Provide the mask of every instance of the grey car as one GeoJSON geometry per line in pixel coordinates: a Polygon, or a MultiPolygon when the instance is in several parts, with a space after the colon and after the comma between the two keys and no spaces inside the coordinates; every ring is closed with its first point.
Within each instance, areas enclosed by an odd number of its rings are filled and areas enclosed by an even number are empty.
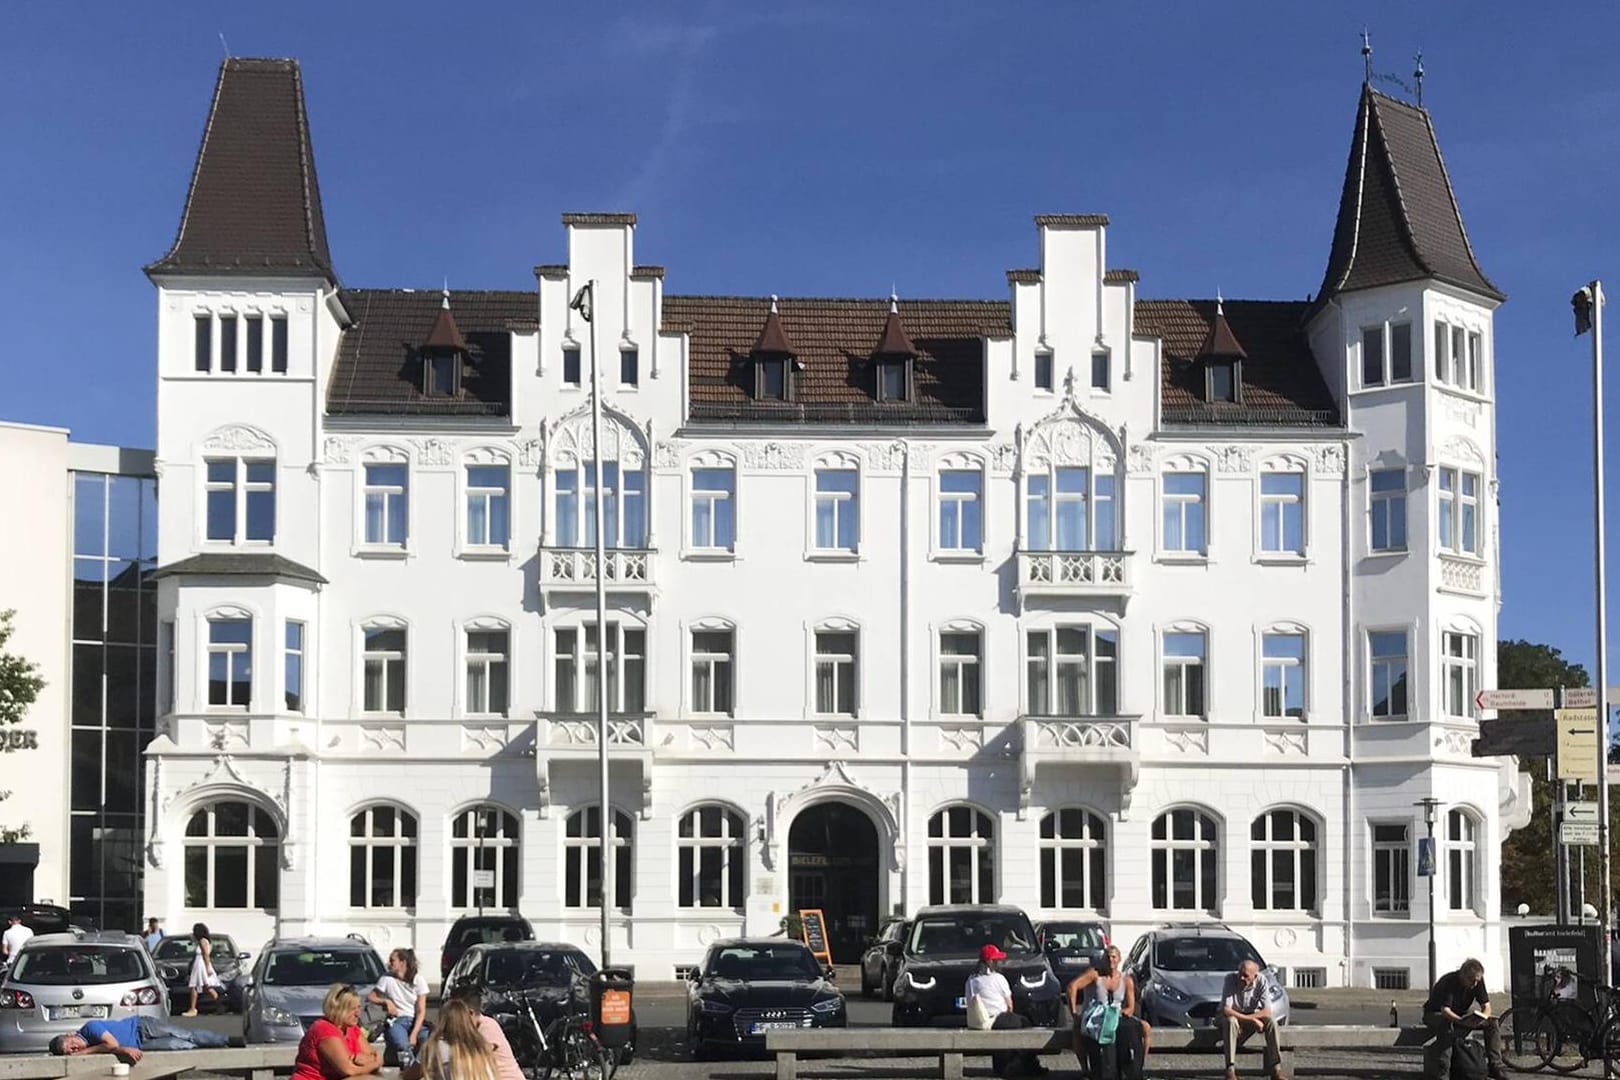
{"type": "Polygon", "coordinates": [[[45,1053],[54,1036],[74,1032],[90,1019],[123,1019],[133,1016],[168,1017],[165,988],[141,939],[119,931],[77,934],[64,933],[37,935],[26,942],[0,986],[0,1052],[45,1053]]]}
{"type": "Polygon", "coordinates": [[[244,1010],[244,1033],[247,1044],[298,1043],[308,1025],[322,1016],[322,1002],[334,982],[352,986],[364,1000],[385,972],[381,958],[370,944],[357,936],[346,938],[274,939],[262,949],[248,979],[244,1010]]]}
{"type": "Polygon", "coordinates": [[[1152,1024],[1179,1027],[1213,1026],[1219,1019],[1224,981],[1244,960],[1254,960],[1272,982],[1267,1003],[1278,1026],[1289,1023],[1290,1002],[1274,968],[1269,968],[1249,940],[1219,923],[1165,924],[1140,936],[1124,961],[1135,981],[1144,1019],[1152,1024]]]}

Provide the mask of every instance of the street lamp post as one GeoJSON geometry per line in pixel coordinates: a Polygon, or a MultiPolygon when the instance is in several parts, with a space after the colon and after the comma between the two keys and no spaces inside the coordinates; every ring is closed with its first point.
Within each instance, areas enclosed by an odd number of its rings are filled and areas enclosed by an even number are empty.
{"type": "Polygon", "coordinates": [[[1440,799],[1429,796],[1414,804],[1423,808],[1426,828],[1426,842],[1428,861],[1426,867],[1420,857],[1420,875],[1426,868],[1428,880],[1428,984],[1431,988],[1437,980],[1436,913],[1436,898],[1435,881],[1438,871],[1438,857],[1435,847],[1434,832],[1437,808],[1440,804],[1440,799]]]}

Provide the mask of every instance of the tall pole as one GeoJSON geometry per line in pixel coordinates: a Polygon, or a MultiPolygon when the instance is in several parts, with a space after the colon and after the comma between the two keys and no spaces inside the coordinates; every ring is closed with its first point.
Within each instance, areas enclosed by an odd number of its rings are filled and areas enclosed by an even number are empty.
{"type": "Polygon", "coordinates": [[[1612,971],[1612,946],[1610,941],[1612,901],[1609,812],[1609,788],[1607,776],[1609,716],[1607,698],[1607,677],[1606,576],[1602,349],[1602,318],[1603,296],[1600,280],[1593,280],[1590,284],[1593,364],[1595,526],[1595,591],[1597,651],[1595,665],[1597,700],[1599,854],[1600,858],[1600,911],[1602,976],[1608,980],[1612,971]]]}
{"type": "Polygon", "coordinates": [[[1436,908],[1436,895],[1435,880],[1439,872],[1438,857],[1434,842],[1435,808],[1436,800],[1430,798],[1424,800],[1426,826],[1431,862],[1428,886],[1428,985],[1432,988],[1437,980],[1436,908]]]}
{"type": "Polygon", "coordinates": [[[608,709],[607,683],[609,679],[605,581],[606,573],[605,559],[604,470],[601,451],[601,388],[594,309],[596,280],[592,278],[588,285],[592,311],[588,317],[591,358],[592,450],[594,477],[596,638],[599,771],[599,824],[601,965],[605,968],[610,963],[610,908],[613,898],[612,823],[609,798],[608,709]]]}

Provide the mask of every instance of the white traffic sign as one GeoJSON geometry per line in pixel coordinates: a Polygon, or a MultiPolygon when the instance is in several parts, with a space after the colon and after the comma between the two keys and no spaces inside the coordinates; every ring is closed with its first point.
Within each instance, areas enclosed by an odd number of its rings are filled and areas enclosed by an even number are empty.
{"type": "Polygon", "coordinates": [[[1561,844],[1572,846],[1596,846],[1599,842],[1598,827],[1596,823],[1573,823],[1566,820],[1560,825],[1559,838],[1561,844]]]}
{"type": "Polygon", "coordinates": [[[1476,694],[1475,703],[1477,708],[1483,710],[1530,710],[1551,709],[1555,707],[1555,690],[1548,689],[1506,689],[1481,690],[1476,694]]]}
{"type": "Polygon", "coordinates": [[[1585,688],[1571,688],[1563,690],[1563,707],[1568,708],[1596,708],[1598,704],[1596,687],[1587,687],[1585,688]]]}
{"type": "Polygon", "coordinates": [[[1601,771],[1597,743],[1597,713],[1595,709],[1560,709],[1555,712],[1556,736],[1556,771],[1558,778],[1566,780],[1578,780],[1596,783],[1601,771]]]}
{"type": "Polygon", "coordinates": [[[491,870],[485,870],[475,869],[472,874],[473,880],[472,884],[475,889],[490,889],[495,887],[495,872],[491,870]]]}
{"type": "Polygon", "coordinates": [[[1595,827],[1599,819],[1599,810],[1598,803],[1590,801],[1565,803],[1562,821],[1566,823],[1589,823],[1595,827]]]}

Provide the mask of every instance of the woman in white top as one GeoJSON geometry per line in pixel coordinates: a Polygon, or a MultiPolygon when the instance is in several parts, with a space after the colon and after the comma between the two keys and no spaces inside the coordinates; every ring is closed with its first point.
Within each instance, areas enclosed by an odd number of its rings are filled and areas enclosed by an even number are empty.
{"type": "MultiPolygon", "coordinates": [[[[980,951],[980,961],[975,972],[966,982],[965,993],[969,1026],[981,1030],[998,1030],[1021,1029],[1030,1025],[1029,1019],[1016,1012],[1011,988],[1006,977],[995,968],[998,962],[1006,958],[1006,954],[994,944],[985,944],[980,951]]],[[[1035,1054],[1028,1052],[1002,1052],[991,1053],[993,1067],[998,1076],[1026,1075],[1039,1077],[1047,1072],[1035,1054]]]]}
{"type": "Polygon", "coordinates": [[[425,1024],[427,1008],[428,988],[426,980],[419,972],[414,950],[400,947],[390,953],[388,961],[389,974],[381,978],[369,995],[369,1001],[385,1006],[389,1019],[384,1029],[386,1044],[397,1053],[402,1068],[415,1063],[418,1045],[429,1030],[425,1024]]]}
{"type": "Polygon", "coordinates": [[[1069,983],[1066,989],[1069,1007],[1074,1020],[1074,1042],[1076,1055],[1084,1067],[1091,1057],[1084,1029],[1087,1016],[1094,1008],[1115,1006],[1119,1008],[1118,1026],[1137,1025],[1141,1033],[1142,1061],[1144,1066],[1151,1041],[1151,1028],[1148,1023],[1136,1017],[1137,1003],[1134,979],[1123,967],[1121,953],[1117,946],[1109,945],[1104,951],[1101,962],[1069,983]]]}

